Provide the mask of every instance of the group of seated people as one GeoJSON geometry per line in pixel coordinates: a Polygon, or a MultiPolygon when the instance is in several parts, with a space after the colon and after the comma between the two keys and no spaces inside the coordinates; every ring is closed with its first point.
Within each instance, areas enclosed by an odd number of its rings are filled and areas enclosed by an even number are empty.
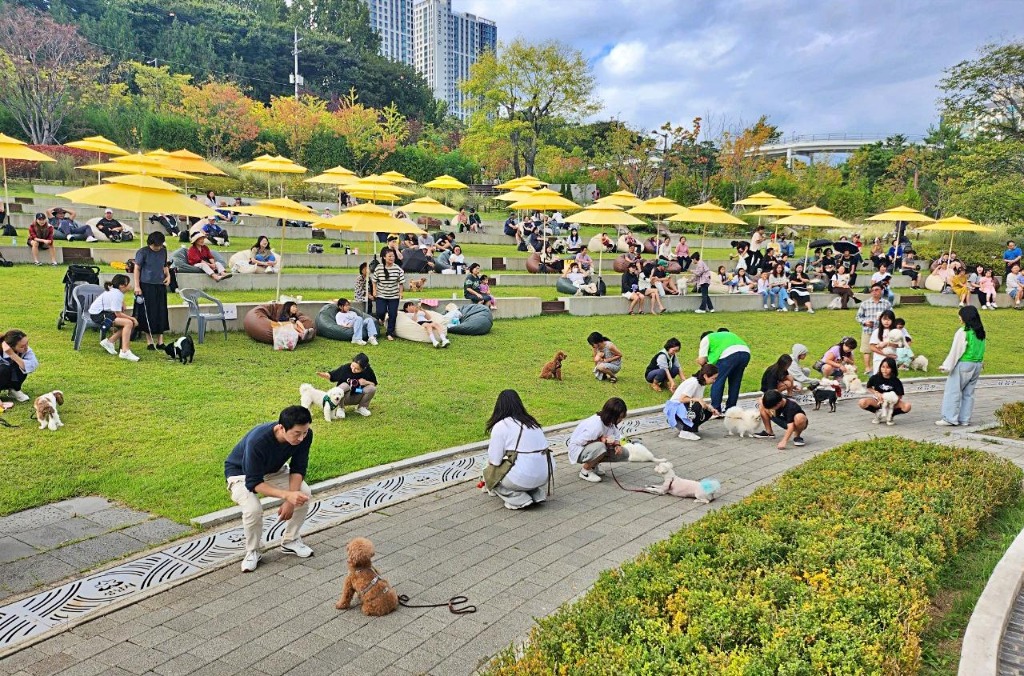
{"type": "MultiPolygon", "coordinates": [[[[504,234],[515,239],[518,248],[522,251],[531,250],[538,253],[542,247],[541,242],[547,238],[559,238],[565,222],[560,211],[556,211],[551,216],[537,212],[520,220],[514,212],[510,213],[503,225],[504,234]]],[[[572,228],[576,233],[578,239],[578,230],[572,228]]]]}

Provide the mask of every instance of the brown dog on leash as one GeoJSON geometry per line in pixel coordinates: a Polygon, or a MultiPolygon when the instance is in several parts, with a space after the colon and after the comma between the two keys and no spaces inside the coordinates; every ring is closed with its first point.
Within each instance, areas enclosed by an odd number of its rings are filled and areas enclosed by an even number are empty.
{"type": "Polygon", "coordinates": [[[392,612],[398,607],[398,596],[396,590],[372,567],[372,559],[375,553],[372,542],[365,538],[353,538],[347,546],[349,572],[344,582],[342,594],[336,604],[337,609],[345,609],[349,607],[354,595],[359,596],[363,613],[369,616],[383,616],[392,612]]]}
{"type": "Polygon", "coordinates": [[[560,350],[557,351],[552,360],[548,362],[544,365],[540,374],[540,379],[556,379],[562,382],[562,363],[567,357],[566,353],[560,350]]]}

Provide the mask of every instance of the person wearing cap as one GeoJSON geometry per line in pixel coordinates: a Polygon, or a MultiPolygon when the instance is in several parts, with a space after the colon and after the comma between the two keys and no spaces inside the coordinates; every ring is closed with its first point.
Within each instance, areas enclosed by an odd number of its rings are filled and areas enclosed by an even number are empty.
{"type": "Polygon", "coordinates": [[[96,228],[101,232],[112,242],[119,242],[123,239],[124,227],[118,220],[113,217],[113,212],[111,208],[105,209],[103,218],[99,219],[96,224],[96,228]]]}
{"type": "Polygon", "coordinates": [[[199,268],[216,281],[231,277],[231,273],[225,273],[224,265],[216,259],[206,245],[206,235],[200,231],[195,231],[190,236],[191,245],[187,253],[187,263],[199,268]]]}
{"type": "Polygon", "coordinates": [[[91,228],[87,225],[80,225],[75,222],[75,212],[61,207],[54,207],[46,211],[46,216],[51,225],[55,228],[55,238],[60,239],[65,239],[69,241],[82,241],[93,242],[97,241],[91,228]]]}
{"type": "Polygon", "coordinates": [[[31,250],[33,261],[36,266],[41,265],[39,258],[39,250],[49,250],[51,261],[51,265],[57,266],[54,244],[55,229],[48,221],[45,213],[40,212],[36,214],[35,219],[29,227],[29,231],[27,243],[31,250]]]}

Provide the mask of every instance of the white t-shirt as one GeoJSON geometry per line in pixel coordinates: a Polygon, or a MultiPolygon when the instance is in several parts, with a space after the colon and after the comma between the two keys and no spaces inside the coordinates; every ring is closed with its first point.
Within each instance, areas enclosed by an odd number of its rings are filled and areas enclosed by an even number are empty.
{"type": "Polygon", "coordinates": [[[601,437],[605,437],[610,440],[617,441],[621,439],[621,435],[616,425],[605,426],[597,413],[580,422],[567,442],[569,458],[572,463],[576,465],[585,446],[601,437]]]}
{"type": "MultiPolygon", "coordinates": [[[[522,437],[519,436],[521,426],[519,422],[511,418],[505,418],[494,425],[491,431],[487,454],[489,464],[499,465],[506,450],[518,450],[524,452],[535,451],[547,448],[548,443],[541,428],[522,428],[522,437]],[[518,448],[515,444],[519,439],[518,448]]],[[[505,477],[509,482],[526,489],[536,488],[546,483],[548,479],[548,467],[546,455],[538,453],[519,453],[513,467],[505,477]]]]}
{"type": "Polygon", "coordinates": [[[336,325],[344,327],[352,327],[358,317],[357,313],[351,310],[347,312],[342,312],[340,311],[336,313],[336,325]]]}
{"type": "MultiPolygon", "coordinates": [[[[873,346],[878,346],[883,348],[888,345],[890,336],[895,332],[903,333],[898,329],[894,328],[882,331],[882,338],[879,338],[877,328],[872,330],[871,336],[869,344],[873,346]]],[[[872,352],[872,373],[878,373],[882,361],[885,357],[875,352],[872,352]]]]}
{"type": "Polygon", "coordinates": [[[682,402],[684,397],[697,400],[703,399],[705,385],[701,385],[696,377],[690,377],[683,381],[677,386],[670,399],[678,402],[682,402]]]}
{"type": "Polygon", "coordinates": [[[89,315],[98,314],[105,311],[123,312],[124,302],[124,295],[118,288],[111,288],[98,296],[93,302],[88,309],[89,315]]]}

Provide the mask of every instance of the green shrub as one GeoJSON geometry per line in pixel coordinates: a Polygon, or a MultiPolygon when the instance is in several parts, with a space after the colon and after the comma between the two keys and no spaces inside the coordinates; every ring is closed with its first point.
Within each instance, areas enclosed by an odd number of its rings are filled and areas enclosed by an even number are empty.
{"type": "Polygon", "coordinates": [[[1009,462],[981,452],[891,438],[845,445],[816,457],[733,506],[714,512],[654,546],[635,560],[603,574],[584,598],[539,621],[520,657],[510,647],[490,664],[491,674],[719,673],[728,674],[913,673],[920,665],[920,634],[928,620],[929,596],[936,589],[937,569],[976,536],[980,525],[998,508],[1019,498],[1022,471],[1009,462]]]}
{"type": "Polygon", "coordinates": [[[1013,436],[1024,439],[1024,402],[1012,402],[1004,405],[995,411],[996,416],[1004,430],[1013,436]]]}
{"type": "Polygon", "coordinates": [[[171,151],[185,149],[201,154],[201,145],[199,141],[199,127],[195,122],[182,116],[152,114],[146,116],[142,126],[141,139],[144,147],[154,149],[161,148],[171,151]]]}

